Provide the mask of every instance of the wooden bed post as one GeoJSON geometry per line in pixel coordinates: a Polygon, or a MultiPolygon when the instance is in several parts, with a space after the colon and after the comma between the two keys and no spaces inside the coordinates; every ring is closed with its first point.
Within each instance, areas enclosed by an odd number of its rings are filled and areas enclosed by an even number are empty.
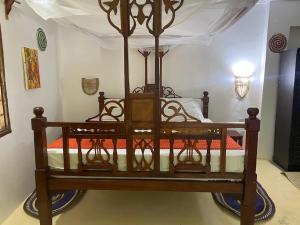
{"type": "Polygon", "coordinates": [[[160,64],[160,87],[161,91],[160,92],[161,97],[163,97],[163,77],[162,79],[163,75],[163,58],[169,51],[170,50],[165,51],[163,50],[159,52],[160,64]]]}
{"type": "Polygon", "coordinates": [[[155,125],[154,132],[154,150],[155,148],[154,155],[154,169],[156,173],[160,173],[160,137],[161,117],[161,101],[160,97],[161,93],[160,78],[160,72],[159,67],[160,69],[159,60],[159,54],[160,36],[163,31],[162,28],[162,0],[157,0],[153,2],[153,35],[155,39],[155,97],[153,115],[155,125]]]}
{"type": "Polygon", "coordinates": [[[142,51],[138,50],[139,53],[144,57],[145,61],[145,88],[148,84],[148,58],[151,53],[151,51],[147,51],[147,50],[142,51]]]}
{"type": "Polygon", "coordinates": [[[203,114],[204,118],[208,119],[206,118],[208,118],[209,106],[209,96],[208,96],[209,94],[206,90],[205,92],[204,90],[202,99],[203,105],[203,114]]]}
{"type": "Polygon", "coordinates": [[[35,118],[32,119],[32,128],[34,132],[35,161],[36,165],[35,175],[36,183],[37,199],[39,206],[39,217],[41,225],[52,225],[51,199],[48,187],[48,173],[49,169],[48,166],[47,147],[46,128],[47,118],[43,117],[44,109],[41,107],[35,107],[34,110],[35,118]]]}
{"type": "MultiPolygon", "coordinates": [[[[100,116],[103,111],[104,109],[105,99],[104,92],[99,92],[98,103],[99,101],[99,114],[100,116]]],[[[100,118],[100,117],[99,115],[99,120],[100,118]]]]}
{"type": "Polygon", "coordinates": [[[246,141],[245,154],[244,183],[243,198],[242,202],[241,211],[241,225],[253,225],[254,221],[256,201],[256,194],[257,180],[256,169],[257,153],[258,133],[260,129],[260,121],[257,117],[258,113],[259,113],[259,109],[255,108],[249,108],[248,110],[249,118],[245,120],[246,126],[246,141]]]}

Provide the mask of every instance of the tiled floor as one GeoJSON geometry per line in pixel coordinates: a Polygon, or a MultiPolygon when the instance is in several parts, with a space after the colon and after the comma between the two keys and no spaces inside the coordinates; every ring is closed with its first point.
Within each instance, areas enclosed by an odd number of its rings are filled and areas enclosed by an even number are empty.
{"type": "MultiPolygon", "coordinates": [[[[54,225],[156,225],[239,225],[239,220],[235,217],[221,209],[215,204],[209,193],[182,193],[160,192],[125,192],[103,191],[89,191],[84,197],[80,203],[70,210],[63,214],[54,218],[54,225]]],[[[284,176],[280,174],[280,170],[267,161],[258,160],[258,172],[259,182],[262,184],[276,204],[277,211],[275,217],[271,220],[262,224],[275,225],[300,225],[300,191],[291,184],[284,176]]],[[[32,218],[23,213],[22,204],[2,225],[39,225],[38,220],[32,218]]]]}

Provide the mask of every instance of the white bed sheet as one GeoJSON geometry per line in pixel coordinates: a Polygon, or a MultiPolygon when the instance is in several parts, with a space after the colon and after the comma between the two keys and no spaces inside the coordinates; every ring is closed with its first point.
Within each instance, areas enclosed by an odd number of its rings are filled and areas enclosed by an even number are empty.
{"type": "MultiPolygon", "coordinates": [[[[243,172],[244,168],[244,162],[245,150],[227,150],[226,153],[227,154],[226,159],[226,172],[237,172],[235,173],[243,172]]],[[[62,169],[64,168],[63,151],[62,149],[48,149],[48,155],[49,165],[51,168],[62,169]]],[[[211,172],[219,172],[220,166],[220,150],[211,150],[211,172]]],[[[160,167],[162,172],[169,171],[169,150],[163,149],[160,154],[160,167]]],[[[127,171],[126,162],[126,149],[118,149],[118,165],[119,171],[127,171]]],[[[77,169],[78,161],[77,149],[69,149],[70,159],[70,169],[77,169]]],[[[151,160],[151,152],[146,150],[145,155],[146,160],[151,160]]],[[[201,150],[202,156],[203,156],[202,161],[205,165],[206,155],[206,150],[201,150]]],[[[177,161],[177,156],[180,151],[179,149],[175,149],[174,152],[175,157],[174,162],[176,165],[177,161]]],[[[84,164],[85,162],[85,155],[89,149],[82,149],[84,164]]],[[[113,151],[112,149],[108,149],[110,156],[110,161],[112,164],[112,155],[113,151]]],[[[139,158],[141,157],[141,153],[137,152],[136,157],[139,158]]]]}

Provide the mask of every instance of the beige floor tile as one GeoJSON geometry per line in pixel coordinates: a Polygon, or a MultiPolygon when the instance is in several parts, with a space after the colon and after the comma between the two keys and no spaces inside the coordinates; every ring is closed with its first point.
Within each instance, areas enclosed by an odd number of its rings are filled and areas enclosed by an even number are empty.
{"type": "MultiPolygon", "coordinates": [[[[239,225],[239,220],[217,206],[212,199],[211,194],[207,193],[183,193],[161,192],[134,192],[100,191],[89,191],[80,202],[75,207],[61,215],[54,218],[54,225],[120,225],[217,225],[239,225]]],[[[280,174],[280,170],[267,161],[258,160],[258,178],[260,182],[267,191],[276,204],[277,210],[275,217],[271,220],[260,224],[277,225],[300,225],[300,191],[291,184],[284,176],[280,174]]],[[[38,225],[38,221],[26,215],[23,210],[21,205],[2,225],[38,225]]]]}

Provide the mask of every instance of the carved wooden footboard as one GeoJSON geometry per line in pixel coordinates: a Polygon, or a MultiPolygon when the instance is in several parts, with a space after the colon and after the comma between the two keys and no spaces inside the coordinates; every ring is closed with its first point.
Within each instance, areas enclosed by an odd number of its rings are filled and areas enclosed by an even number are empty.
{"type": "Polygon", "coordinates": [[[131,190],[188,191],[229,192],[244,193],[244,200],[243,207],[247,207],[248,202],[252,202],[255,195],[255,188],[256,176],[255,171],[258,133],[260,121],[256,117],[258,113],[258,109],[248,109],[249,116],[244,123],[214,123],[208,124],[196,122],[174,123],[164,121],[161,125],[160,138],[169,140],[169,171],[160,171],[160,150],[154,149],[154,138],[152,129],[146,126],[133,127],[130,136],[126,136],[126,127],[124,122],[99,122],[77,123],[48,122],[43,113],[43,108],[34,108],[36,117],[32,119],[32,127],[34,131],[36,166],[36,175],[38,199],[40,200],[40,214],[45,220],[50,219],[49,191],[70,189],[131,190]],[[238,128],[246,130],[245,169],[243,173],[227,173],[226,168],[226,145],[227,129],[238,128]],[[63,134],[63,149],[64,169],[49,168],[48,163],[46,129],[51,127],[61,129],[63,134]],[[211,144],[213,140],[220,140],[220,167],[218,172],[211,172],[211,144]],[[127,151],[126,155],[127,167],[126,171],[119,171],[118,166],[118,142],[126,139],[127,151]],[[78,164],[76,169],[70,169],[69,146],[69,139],[76,139],[78,146],[77,150],[78,164]],[[205,160],[196,144],[203,139],[207,144],[205,160]],[[89,140],[92,146],[86,154],[82,153],[81,144],[83,140],[89,140]],[[183,142],[183,147],[175,157],[174,153],[174,143],[177,139],[183,142]],[[112,150],[105,146],[105,142],[111,142],[112,150]]]}

